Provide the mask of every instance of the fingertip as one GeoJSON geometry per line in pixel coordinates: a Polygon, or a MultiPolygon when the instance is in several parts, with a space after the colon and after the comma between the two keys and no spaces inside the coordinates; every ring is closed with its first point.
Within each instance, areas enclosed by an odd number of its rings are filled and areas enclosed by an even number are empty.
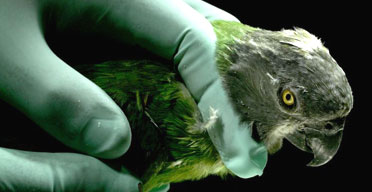
{"type": "Polygon", "coordinates": [[[125,153],[128,149],[130,145],[131,141],[131,134],[130,127],[129,123],[124,115],[119,116],[112,119],[108,119],[94,118],[90,119],[83,129],[83,131],[81,134],[81,143],[84,145],[83,150],[89,154],[97,157],[110,159],[119,157],[125,153]]]}
{"type": "Polygon", "coordinates": [[[129,123],[124,113],[109,96],[105,92],[92,82],[80,75],[73,72],[74,78],[65,81],[64,83],[56,84],[50,88],[41,108],[42,113],[32,113],[36,122],[48,132],[68,146],[93,156],[103,158],[115,158],[120,156],[128,150],[131,142],[131,132],[129,123]],[[77,81],[79,86],[75,85],[77,81]]]}

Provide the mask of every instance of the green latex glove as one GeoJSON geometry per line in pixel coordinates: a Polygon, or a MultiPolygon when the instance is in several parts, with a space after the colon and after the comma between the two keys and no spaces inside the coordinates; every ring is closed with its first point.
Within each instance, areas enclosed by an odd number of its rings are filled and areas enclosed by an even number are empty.
{"type": "MultiPolygon", "coordinates": [[[[71,1],[33,0],[35,1],[2,1],[0,9],[1,34],[0,39],[0,97],[21,111],[52,135],[67,145],[90,155],[105,158],[115,158],[126,152],[130,144],[131,136],[129,125],[125,116],[118,106],[98,87],[66,64],[52,52],[44,40],[40,15],[52,10],[58,31],[75,26],[72,24],[78,20],[87,21],[96,31],[89,32],[109,36],[123,43],[138,45],[174,62],[191,93],[199,105],[205,119],[211,106],[216,109],[224,126],[216,126],[208,131],[226,166],[237,175],[245,178],[261,174],[266,161],[266,150],[251,139],[247,125],[238,125],[222,86],[215,64],[214,54],[216,37],[208,20],[222,19],[227,20],[236,20],[234,17],[201,1],[191,0],[186,1],[174,0],[136,0],[107,1],[93,0],[88,2],[83,0],[71,1]]],[[[54,154],[26,152],[0,148],[0,188],[5,190],[26,191],[33,189],[39,191],[64,190],[75,191],[117,191],[121,189],[125,191],[137,191],[138,180],[126,173],[118,173],[91,157],[77,154],[54,154]]],[[[79,26],[76,31],[84,33],[84,27],[79,26]]]]}
{"type": "Polygon", "coordinates": [[[0,190],[5,192],[9,191],[22,192],[36,191],[40,192],[59,191],[83,191],[90,192],[95,191],[99,192],[106,191],[114,192],[118,191],[133,192],[137,192],[140,181],[128,173],[120,173],[113,170],[95,158],[85,155],[69,153],[41,153],[21,151],[3,148],[0,148],[0,190]]]}
{"type": "MultiPolygon", "coordinates": [[[[73,69],[54,54],[45,42],[39,23],[38,15],[42,12],[38,7],[38,1],[1,1],[0,12],[0,66],[0,98],[8,102],[21,111],[45,130],[67,145],[90,155],[105,158],[116,158],[126,152],[129,147],[131,139],[130,127],[125,116],[118,106],[98,87],[73,69]]],[[[139,180],[128,174],[120,173],[110,168],[96,159],[85,155],[66,153],[38,153],[14,150],[0,147],[0,191],[127,191],[138,191],[139,180]]]]}

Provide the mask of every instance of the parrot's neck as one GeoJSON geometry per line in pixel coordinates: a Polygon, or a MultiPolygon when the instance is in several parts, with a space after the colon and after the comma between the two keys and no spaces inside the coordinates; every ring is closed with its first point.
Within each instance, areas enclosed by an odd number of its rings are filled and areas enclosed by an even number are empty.
{"type": "Polygon", "coordinates": [[[216,51],[217,66],[221,75],[223,75],[233,63],[232,58],[235,54],[234,50],[232,47],[238,43],[242,42],[248,38],[249,38],[249,34],[253,33],[255,31],[260,29],[249,26],[238,22],[228,21],[217,20],[212,22],[213,27],[217,37],[217,53],[216,51]]]}

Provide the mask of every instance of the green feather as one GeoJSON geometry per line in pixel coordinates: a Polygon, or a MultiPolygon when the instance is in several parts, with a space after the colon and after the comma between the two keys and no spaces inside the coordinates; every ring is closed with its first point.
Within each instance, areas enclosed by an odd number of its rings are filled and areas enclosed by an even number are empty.
{"type": "Polygon", "coordinates": [[[213,27],[217,37],[217,47],[216,51],[217,59],[216,57],[218,67],[221,74],[226,71],[232,65],[231,57],[234,53],[234,50],[231,48],[238,42],[236,41],[241,41],[245,40],[244,38],[250,37],[246,34],[254,33],[253,32],[261,29],[251,27],[238,22],[234,22],[222,21],[218,20],[213,22],[212,23],[213,27]]]}

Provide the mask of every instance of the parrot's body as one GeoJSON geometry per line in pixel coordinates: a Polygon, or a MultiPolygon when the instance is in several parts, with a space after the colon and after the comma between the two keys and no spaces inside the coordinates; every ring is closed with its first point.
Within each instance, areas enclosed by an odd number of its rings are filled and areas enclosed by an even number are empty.
{"type": "MultiPolygon", "coordinates": [[[[270,153],[277,151],[281,146],[282,139],[287,138],[298,147],[306,151],[313,149],[318,165],[330,160],[317,156],[315,148],[308,143],[310,137],[316,137],[322,130],[315,133],[306,129],[307,125],[317,125],[326,122],[337,124],[348,114],[352,106],[352,99],[351,90],[342,71],[330,56],[322,54],[327,51],[320,47],[320,54],[315,55],[316,45],[301,45],[308,40],[295,40],[296,36],[312,39],[305,30],[273,32],[250,27],[236,22],[216,21],[212,23],[218,39],[216,57],[218,68],[228,94],[234,107],[241,115],[241,120],[249,123],[258,132],[260,140],[264,142],[270,153]],[[338,77],[327,77],[326,83],[307,86],[305,74],[316,84],[317,76],[326,76],[330,74],[338,77]],[[299,60],[314,59],[321,55],[322,61],[318,64],[301,68],[299,60]],[[288,70],[280,61],[287,59],[286,67],[291,66],[288,70]],[[327,95],[324,101],[318,98],[322,94],[327,95]],[[311,133],[303,137],[297,136],[304,132],[311,133]],[[332,83],[335,90],[327,90],[332,83]],[[289,75],[283,79],[283,75],[287,70],[289,75]],[[315,100],[306,104],[304,99],[315,100]],[[291,94],[298,94],[294,101],[291,94]],[[290,92],[285,92],[289,87],[293,87],[290,92]],[[296,76],[294,70],[300,68],[296,76]],[[271,89],[263,92],[264,88],[271,89]],[[324,104],[325,101],[333,105],[324,104]],[[286,57],[280,58],[285,53],[286,57]],[[274,47],[278,45],[284,48],[274,47]],[[318,69],[323,70],[319,74],[318,69]]],[[[232,173],[225,166],[213,144],[206,129],[213,125],[216,116],[211,109],[211,118],[203,120],[197,104],[185,86],[172,65],[150,60],[126,60],[106,62],[96,65],[83,73],[109,94],[121,107],[130,122],[133,138],[131,148],[125,156],[124,165],[144,182],[142,190],[147,191],[165,184],[187,180],[197,180],[211,174],[223,176],[232,173]]],[[[337,135],[336,144],[340,141],[341,128],[334,131],[330,130],[318,137],[318,146],[322,144],[325,135],[337,135]]],[[[333,156],[335,152],[331,151],[327,156],[333,156]]]]}
{"type": "Polygon", "coordinates": [[[177,81],[175,73],[162,64],[150,61],[122,61],[120,62],[109,62],[96,65],[96,70],[93,74],[98,76],[92,80],[100,86],[121,106],[127,117],[130,123],[133,136],[132,144],[130,150],[125,154],[124,161],[124,165],[131,171],[145,182],[144,187],[144,191],[153,187],[157,187],[168,183],[191,179],[199,179],[210,174],[226,175],[227,171],[220,159],[206,131],[201,129],[206,125],[202,121],[197,105],[186,88],[181,82],[177,81]]]}

